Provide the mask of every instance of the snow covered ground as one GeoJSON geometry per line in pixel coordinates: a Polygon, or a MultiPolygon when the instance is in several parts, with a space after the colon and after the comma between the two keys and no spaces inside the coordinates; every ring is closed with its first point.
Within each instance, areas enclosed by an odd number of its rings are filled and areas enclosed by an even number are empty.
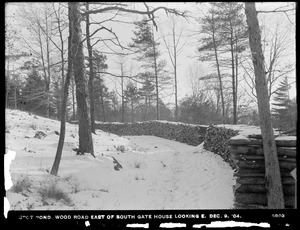
{"type": "Polygon", "coordinates": [[[98,130],[93,137],[96,159],[88,154],[81,156],[77,155],[72,149],[78,147],[78,126],[67,123],[66,137],[58,177],[53,176],[48,173],[51,169],[55,156],[59,136],[54,131],[60,131],[60,125],[59,121],[48,119],[17,110],[6,110],[6,149],[16,152],[16,157],[12,161],[9,169],[12,181],[15,186],[9,189],[6,194],[12,210],[145,210],[168,209],[228,209],[233,208],[233,186],[235,182],[232,169],[221,157],[203,149],[202,144],[196,147],[173,141],[151,136],[131,136],[121,137],[98,130]],[[63,192],[64,196],[51,198],[44,195],[46,190],[51,191],[55,189],[63,192]],[[118,171],[114,170],[113,156],[123,167],[118,171]],[[48,135],[40,139],[34,138],[36,131],[41,131],[48,135]],[[17,190],[15,185],[21,185],[21,190],[17,190]]]}

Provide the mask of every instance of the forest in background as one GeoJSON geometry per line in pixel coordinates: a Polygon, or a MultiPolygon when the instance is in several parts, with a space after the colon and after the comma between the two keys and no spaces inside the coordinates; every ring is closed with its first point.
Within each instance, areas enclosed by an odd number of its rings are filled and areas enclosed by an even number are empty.
{"type": "MultiPolygon", "coordinates": [[[[256,101],[254,71],[250,55],[247,26],[243,3],[232,3],[221,2],[213,3],[199,4],[192,17],[187,11],[183,16],[170,15],[163,18],[166,22],[164,26],[143,15],[137,18],[131,17],[132,12],[112,11],[105,11],[99,15],[91,14],[82,21],[84,59],[86,70],[86,80],[89,86],[89,101],[91,105],[91,115],[95,121],[107,121],[129,122],[153,120],[165,120],[207,125],[221,123],[259,125],[259,119],[256,101]],[[178,83],[180,63],[180,54],[191,46],[195,52],[194,59],[199,61],[200,65],[192,66],[183,77],[189,78],[190,87],[184,96],[178,97],[178,91],[183,86],[178,83]],[[131,24],[130,41],[123,43],[122,36],[113,25],[125,25],[131,24]],[[188,37],[180,17],[195,28],[188,37]],[[203,63],[208,65],[209,71],[204,71],[201,67],[203,63]],[[114,88],[108,83],[108,78],[113,79],[114,88]],[[172,101],[165,99],[172,94],[172,101]],[[114,60],[113,70],[110,64],[114,60]]],[[[6,80],[6,107],[35,113],[44,116],[60,120],[61,110],[68,65],[68,41],[69,27],[67,3],[9,3],[6,8],[5,30],[6,80]],[[17,10],[10,10],[10,4],[17,10]]],[[[262,33],[269,98],[272,102],[273,126],[286,131],[296,128],[297,108],[296,97],[289,96],[290,85],[295,83],[295,60],[289,48],[295,44],[293,33],[288,34],[279,24],[272,29],[262,22],[262,33]]],[[[69,93],[67,104],[67,120],[78,120],[75,79],[71,73],[69,93]]],[[[123,7],[134,4],[137,9],[144,3],[103,3],[91,4],[81,3],[82,12],[110,7],[123,7]]],[[[293,6],[288,4],[278,10],[287,10],[287,18],[293,26],[295,12],[293,6]]]]}

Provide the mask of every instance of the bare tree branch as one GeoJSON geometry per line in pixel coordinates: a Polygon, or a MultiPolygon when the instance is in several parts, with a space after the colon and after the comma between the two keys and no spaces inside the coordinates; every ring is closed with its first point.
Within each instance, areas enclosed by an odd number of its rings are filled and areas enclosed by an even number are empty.
{"type": "MultiPolygon", "coordinates": [[[[151,15],[152,19],[154,17],[154,13],[159,10],[164,10],[167,14],[170,13],[177,15],[186,17],[187,11],[181,12],[177,11],[176,9],[172,9],[165,7],[162,6],[155,8],[152,10],[143,11],[137,10],[128,9],[117,6],[111,6],[113,7],[108,7],[100,9],[94,10],[90,10],[82,13],[82,16],[85,16],[89,14],[93,14],[102,13],[110,11],[118,11],[130,13],[134,13],[144,15],[151,15]]],[[[146,5],[146,3],[143,4],[146,5]]]]}
{"type": "MultiPolygon", "coordinates": [[[[144,84],[144,82],[138,81],[136,78],[137,76],[134,77],[125,75],[123,76],[117,75],[112,73],[101,71],[97,72],[94,73],[106,74],[110,75],[114,77],[120,78],[125,77],[135,82],[142,84],[144,84]]],[[[95,78],[98,78],[96,75],[95,78]]]]}
{"type": "Polygon", "coordinates": [[[269,11],[257,11],[257,13],[275,13],[284,12],[285,13],[291,11],[295,11],[295,9],[280,10],[277,10],[278,8],[277,9],[269,11]]]}

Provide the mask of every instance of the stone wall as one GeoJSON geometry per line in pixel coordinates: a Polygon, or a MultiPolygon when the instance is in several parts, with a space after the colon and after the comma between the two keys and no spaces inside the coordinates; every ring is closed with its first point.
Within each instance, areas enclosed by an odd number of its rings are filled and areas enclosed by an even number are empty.
{"type": "MultiPolygon", "coordinates": [[[[267,191],[265,185],[265,165],[262,141],[260,134],[252,137],[235,136],[228,141],[228,145],[231,153],[231,157],[236,165],[236,185],[234,189],[236,208],[242,209],[245,208],[267,208],[267,191]]],[[[291,173],[296,167],[296,136],[292,137],[279,137],[275,138],[281,174],[286,208],[295,208],[295,180],[291,174],[291,173]]]]}

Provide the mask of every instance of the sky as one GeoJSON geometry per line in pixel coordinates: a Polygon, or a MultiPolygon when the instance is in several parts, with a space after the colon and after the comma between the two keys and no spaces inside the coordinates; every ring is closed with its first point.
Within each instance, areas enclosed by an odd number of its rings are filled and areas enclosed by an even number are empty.
{"type": "MultiPolygon", "coordinates": [[[[147,3],[152,7],[163,5],[168,7],[177,9],[181,11],[189,11],[190,18],[186,19],[180,17],[176,17],[177,25],[182,25],[183,29],[183,35],[180,41],[180,44],[186,44],[178,58],[178,97],[180,101],[186,94],[191,94],[190,73],[192,71],[196,71],[196,75],[203,75],[214,72],[216,71],[210,67],[208,63],[202,62],[202,63],[198,60],[196,50],[198,45],[197,40],[200,37],[195,35],[200,28],[199,24],[194,19],[198,17],[201,17],[207,8],[207,3],[177,2],[165,2],[153,3],[147,3]],[[198,67],[198,72],[194,69],[198,67]]],[[[143,16],[133,15],[132,14],[118,18],[124,22],[113,22],[105,24],[107,28],[111,28],[119,38],[120,42],[123,46],[127,46],[132,41],[134,26],[126,22],[141,20],[143,16]]],[[[268,13],[264,14],[259,14],[260,23],[264,22],[266,23],[266,27],[272,30],[278,21],[281,28],[287,29],[287,27],[291,37],[295,38],[295,27],[291,23],[292,17],[288,17],[283,13],[268,13]]],[[[167,34],[169,30],[168,25],[170,18],[162,11],[157,11],[156,18],[156,22],[159,30],[154,32],[155,38],[160,44],[159,48],[161,52],[161,59],[165,59],[167,61],[170,72],[171,71],[170,67],[171,63],[163,41],[161,37],[163,32],[167,34]]],[[[118,56],[107,54],[108,73],[120,74],[120,68],[118,64],[118,56]]],[[[277,8],[292,3],[282,2],[265,2],[263,3],[256,3],[257,10],[273,10],[277,8]]],[[[127,58],[125,69],[128,73],[132,65],[132,73],[133,75],[138,73],[140,69],[138,63],[132,63],[131,58],[127,58]]],[[[105,83],[112,89],[117,89],[120,93],[120,88],[118,83],[114,77],[109,76],[105,76],[105,83]]],[[[295,46],[291,45],[289,48],[290,50],[288,59],[295,60],[295,46]]],[[[105,19],[105,16],[101,15],[94,15],[90,18],[95,21],[101,21],[105,19]]],[[[174,103],[174,95],[166,96],[164,98],[165,103],[174,103]]],[[[101,51],[109,51],[105,45],[101,45],[98,42],[99,46],[94,46],[101,51]]],[[[291,97],[296,97],[296,89],[294,84],[290,92],[291,97]]],[[[144,9],[144,6],[136,3],[131,3],[135,9],[144,9]]],[[[173,93],[174,89],[172,87],[163,95],[169,95],[173,93]]],[[[293,82],[295,79],[295,70],[290,76],[293,82]]],[[[13,7],[6,11],[6,15],[13,12],[13,7]]],[[[109,34],[96,35],[104,37],[109,34]]],[[[117,52],[121,49],[114,48],[117,52]]],[[[84,22],[83,24],[83,32],[84,30],[84,22]]]]}
{"type": "MultiPolygon", "coordinates": [[[[182,17],[176,17],[176,26],[183,27],[183,35],[179,43],[180,44],[186,43],[178,58],[178,97],[180,101],[186,94],[191,94],[190,72],[193,71],[202,76],[216,71],[205,62],[200,62],[197,57],[197,49],[199,36],[195,36],[200,29],[200,25],[194,20],[197,18],[202,16],[205,12],[207,8],[207,3],[201,3],[199,4],[191,2],[170,2],[166,3],[160,2],[158,3],[149,3],[150,6],[154,7],[163,5],[168,7],[177,9],[181,11],[188,11],[190,16],[189,18],[185,19],[182,17]],[[194,70],[197,66],[198,71],[194,70]]],[[[161,59],[167,60],[169,70],[172,71],[171,64],[168,53],[162,38],[162,33],[167,34],[170,30],[169,24],[170,18],[166,15],[164,11],[157,11],[156,20],[155,18],[159,30],[154,32],[155,38],[160,44],[159,48],[161,52],[161,59]]],[[[292,20],[292,16],[288,18],[284,13],[267,13],[265,14],[260,14],[259,19],[265,23],[270,30],[274,29],[276,23],[279,23],[281,29],[289,28],[293,28],[293,26],[289,20],[292,20]]],[[[131,42],[132,42],[134,26],[122,23],[111,23],[111,27],[119,37],[121,43],[126,45],[131,42]]],[[[282,2],[270,2],[268,3],[256,3],[257,10],[273,10],[285,5],[288,3],[282,2]]],[[[120,75],[120,68],[116,62],[119,58],[111,58],[108,60],[109,70],[107,70],[120,75]]],[[[112,77],[106,76],[106,82],[113,88],[115,88],[115,81],[112,77]]],[[[165,103],[174,103],[174,94],[173,95],[164,97],[165,103]]],[[[291,51],[288,58],[295,59],[295,49],[292,45],[289,47],[291,51]]],[[[296,94],[295,83],[290,90],[290,96],[295,98],[296,94]]],[[[143,16],[131,15],[128,20],[141,20],[143,16]]],[[[133,68],[133,72],[137,73],[139,71],[138,64],[134,64],[133,68]]],[[[161,94],[166,95],[170,95],[170,93],[174,93],[174,88],[169,89],[171,90],[161,94]]],[[[295,77],[295,71],[291,75],[291,81],[294,81],[295,77]]],[[[290,29],[291,36],[295,36],[294,33],[290,29]]],[[[129,70],[130,66],[130,59],[127,63],[129,70]]],[[[137,10],[139,5],[136,3],[137,10]]],[[[143,5],[140,9],[144,9],[143,5]]]]}

